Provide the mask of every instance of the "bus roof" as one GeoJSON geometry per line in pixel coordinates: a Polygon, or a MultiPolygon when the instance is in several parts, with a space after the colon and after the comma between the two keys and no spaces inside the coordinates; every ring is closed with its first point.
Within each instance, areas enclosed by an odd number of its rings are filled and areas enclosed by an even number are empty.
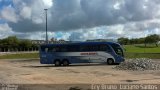
{"type": "Polygon", "coordinates": [[[102,44],[110,44],[108,45],[114,44],[119,45],[119,43],[113,42],[78,42],[74,43],[70,43],[56,44],[44,44],[40,46],[47,46],[60,45],[90,45],[93,44],[91,45],[102,44]]]}

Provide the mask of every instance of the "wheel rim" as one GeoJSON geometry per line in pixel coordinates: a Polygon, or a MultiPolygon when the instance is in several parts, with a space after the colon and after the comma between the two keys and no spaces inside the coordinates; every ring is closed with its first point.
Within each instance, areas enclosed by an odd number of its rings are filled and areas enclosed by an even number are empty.
{"type": "Polygon", "coordinates": [[[63,63],[64,66],[67,66],[68,64],[67,60],[66,62],[65,60],[63,63]]]}
{"type": "Polygon", "coordinates": [[[56,66],[60,65],[60,63],[61,62],[57,61],[55,63],[56,66]]]}
{"type": "Polygon", "coordinates": [[[108,60],[108,64],[111,65],[109,64],[113,64],[113,60],[109,59],[111,60],[108,60]]]}

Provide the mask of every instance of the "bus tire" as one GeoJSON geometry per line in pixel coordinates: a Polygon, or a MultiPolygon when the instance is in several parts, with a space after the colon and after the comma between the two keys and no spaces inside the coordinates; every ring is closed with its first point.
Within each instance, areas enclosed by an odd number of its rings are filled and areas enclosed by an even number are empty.
{"type": "Polygon", "coordinates": [[[66,59],[64,59],[62,63],[64,67],[65,66],[68,66],[69,65],[69,61],[66,59]]]}
{"type": "Polygon", "coordinates": [[[54,64],[56,65],[54,66],[61,66],[61,64],[60,60],[55,60],[54,64]]]}
{"type": "Polygon", "coordinates": [[[108,58],[110,59],[107,59],[107,64],[109,65],[113,65],[114,64],[114,60],[112,58],[108,58]]]}

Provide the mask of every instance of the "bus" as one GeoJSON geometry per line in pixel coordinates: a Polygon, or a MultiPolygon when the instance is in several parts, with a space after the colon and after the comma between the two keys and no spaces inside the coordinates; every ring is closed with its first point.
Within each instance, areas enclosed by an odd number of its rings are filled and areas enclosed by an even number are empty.
{"type": "Polygon", "coordinates": [[[69,64],[80,63],[105,63],[109,65],[118,64],[124,61],[125,60],[124,58],[123,49],[120,44],[112,42],[78,42],[80,43],[75,43],[57,44],[48,44],[40,45],[39,53],[40,55],[40,63],[43,64],[55,64],[55,66],[59,66],[63,65],[64,66],[68,66],[69,64]]]}

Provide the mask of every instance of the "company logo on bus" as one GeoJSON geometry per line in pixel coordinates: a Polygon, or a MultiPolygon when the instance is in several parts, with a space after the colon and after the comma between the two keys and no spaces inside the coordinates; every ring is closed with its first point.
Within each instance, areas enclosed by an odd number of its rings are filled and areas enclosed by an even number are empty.
{"type": "Polygon", "coordinates": [[[79,54],[83,55],[97,55],[97,53],[95,52],[86,52],[82,53],[79,54]]]}

